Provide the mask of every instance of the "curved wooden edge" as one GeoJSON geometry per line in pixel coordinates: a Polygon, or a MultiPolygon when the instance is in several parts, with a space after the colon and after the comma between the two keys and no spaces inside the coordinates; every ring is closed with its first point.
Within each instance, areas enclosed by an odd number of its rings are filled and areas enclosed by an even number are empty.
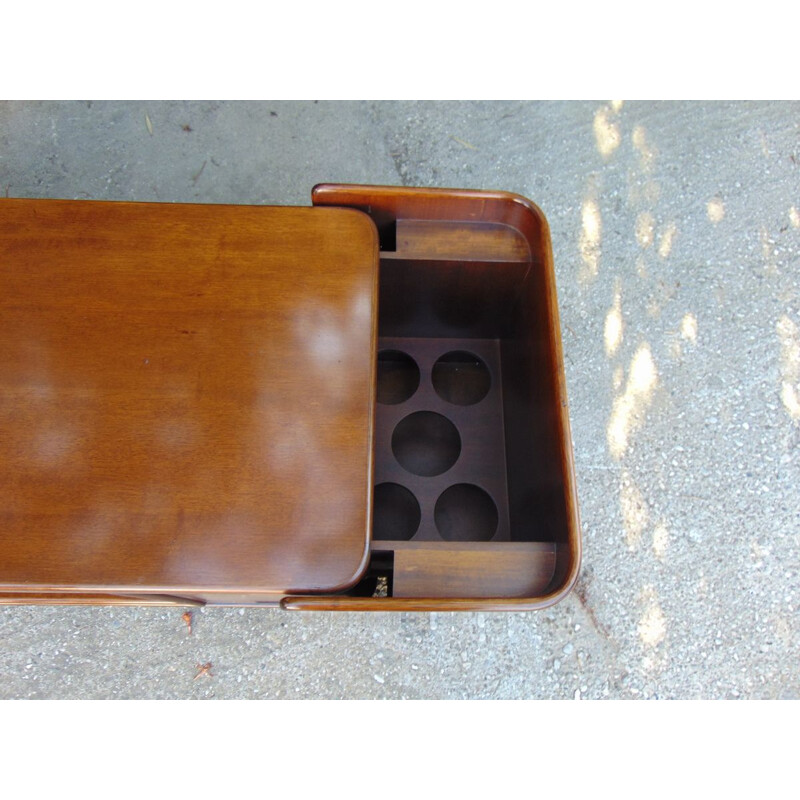
{"type": "Polygon", "coordinates": [[[508,611],[515,612],[541,610],[556,604],[571,590],[572,584],[554,593],[538,598],[471,598],[467,599],[451,598],[380,598],[294,596],[284,598],[280,603],[281,609],[299,611],[404,611],[433,612],[464,611],[508,611]]]}
{"type": "Polygon", "coordinates": [[[549,238],[549,229],[544,213],[533,201],[516,193],[499,190],[382,186],[347,184],[319,183],[312,188],[311,199],[314,206],[340,206],[355,207],[374,215],[376,210],[400,217],[437,220],[462,220],[503,222],[516,228],[513,221],[498,218],[498,207],[518,204],[519,208],[532,213],[540,224],[544,224],[549,238]]]}
{"type": "MultiPolygon", "coordinates": [[[[548,298],[548,309],[552,323],[550,327],[550,348],[555,357],[562,449],[561,456],[566,497],[569,506],[567,543],[571,557],[566,570],[550,595],[523,603],[511,599],[468,601],[457,608],[501,608],[509,610],[521,610],[546,607],[559,601],[572,590],[579,574],[582,560],[582,540],[572,439],[550,229],[546,218],[540,207],[524,196],[507,191],[320,183],[313,187],[311,197],[313,205],[356,207],[377,217],[384,216],[403,218],[500,222],[516,229],[527,238],[531,253],[541,253],[548,298]]],[[[398,598],[396,604],[387,599],[372,602],[376,610],[398,607],[410,610],[413,604],[424,603],[417,610],[444,610],[444,600],[411,600],[398,598]]],[[[334,607],[342,608],[355,600],[354,607],[365,611],[363,598],[341,598],[334,607]]],[[[298,608],[298,600],[288,599],[281,604],[288,608],[298,608]]],[[[315,598],[314,609],[330,598],[315,598]]],[[[445,602],[462,604],[462,600],[445,602]]]]}

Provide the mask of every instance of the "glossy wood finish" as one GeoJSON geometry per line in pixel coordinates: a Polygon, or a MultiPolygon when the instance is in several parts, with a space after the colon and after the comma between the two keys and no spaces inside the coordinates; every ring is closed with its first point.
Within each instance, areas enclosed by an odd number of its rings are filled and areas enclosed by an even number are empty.
{"type": "Polygon", "coordinates": [[[475,611],[528,611],[546,609],[564,598],[564,590],[559,588],[555,591],[546,591],[533,597],[478,597],[474,598],[456,597],[443,598],[439,597],[377,597],[327,596],[289,596],[282,599],[280,605],[282,609],[298,611],[374,611],[385,612],[389,611],[410,612],[475,611]]]}
{"type": "Polygon", "coordinates": [[[528,241],[514,228],[504,224],[489,222],[471,222],[398,219],[395,228],[395,251],[382,251],[382,258],[390,259],[460,260],[494,262],[516,262],[527,263],[530,258],[528,241]]]}
{"type": "Polygon", "coordinates": [[[40,592],[28,593],[6,593],[0,595],[0,605],[65,605],[120,606],[202,606],[203,602],[198,600],[194,601],[181,597],[174,597],[152,594],[112,595],[99,593],[89,594],[67,593],[56,593],[44,594],[40,592]]]}
{"type": "MultiPolygon", "coordinates": [[[[402,340],[429,339],[433,348],[439,340],[458,339],[466,351],[471,341],[494,340],[498,355],[502,399],[500,409],[492,415],[502,430],[494,435],[505,442],[504,466],[488,466],[485,473],[506,481],[509,541],[546,544],[555,557],[544,570],[531,563],[532,575],[550,574],[546,584],[532,576],[527,597],[508,597],[515,592],[510,585],[473,600],[459,594],[459,583],[449,584],[452,575],[469,574],[476,569],[475,556],[456,543],[437,553],[425,575],[432,597],[423,597],[424,585],[405,590],[417,597],[295,598],[282,601],[286,608],[449,610],[469,608],[515,609],[543,607],[557,602],[572,588],[580,566],[581,540],[551,247],[547,223],[541,211],[527,199],[504,192],[321,185],[311,193],[315,205],[347,206],[363,210],[374,218],[381,239],[380,337],[402,351],[402,340]],[[432,589],[436,572],[447,589],[432,589]]],[[[430,490],[417,488],[423,507],[436,492],[431,483],[430,490]]],[[[378,407],[378,448],[384,417],[395,412],[378,407]]],[[[395,550],[394,578],[403,567],[402,547],[395,550]]],[[[503,547],[502,540],[488,542],[489,550],[503,547]]],[[[379,474],[384,455],[379,448],[377,456],[379,474]]],[[[491,428],[492,420],[484,420],[477,428],[491,428]]],[[[372,548],[384,548],[387,543],[375,541],[372,548]]]]}
{"type": "Polygon", "coordinates": [[[555,546],[550,543],[527,542],[479,543],[403,542],[396,545],[394,553],[393,598],[451,598],[534,597],[544,592],[552,580],[555,563],[555,546]]]}
{"type": "Polygon", "coordinates": [[[341,591],[357,580],[366,565],[371,502],[378,245],[374,224],[364,215],[350,210],[13,200],[0,200],[0,599],[70,594],[105,599],[158,595],[194,601],[275,600],[287,592],[341,591]]]}

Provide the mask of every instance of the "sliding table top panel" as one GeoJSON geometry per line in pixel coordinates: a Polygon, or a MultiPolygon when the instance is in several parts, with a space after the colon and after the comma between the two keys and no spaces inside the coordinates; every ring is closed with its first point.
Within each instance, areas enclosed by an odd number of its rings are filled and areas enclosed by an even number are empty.
{"type": "Polygon", "coordinates": [[[367,216],[351,209],[188,205],[41,200],[0,200],[0,590],[126,590],[164,593],[333,591],[353,583],[363,571],[368,553],[371,498],[378,247],[376,229],[367,216]]]}

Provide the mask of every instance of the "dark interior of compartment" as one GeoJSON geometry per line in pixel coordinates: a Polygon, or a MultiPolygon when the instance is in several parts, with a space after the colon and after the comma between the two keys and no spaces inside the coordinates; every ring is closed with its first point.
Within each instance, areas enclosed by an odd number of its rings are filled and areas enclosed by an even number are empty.
{"type": "Polygon", "coordinates": [[[567,528],[559,442],[560,432],[547,291],[540,273],[529,260],[509,262],[408,259],[394,256],[381,259],[379,306],[378,402],[376,410],[374,523],[373,538],[379,541],[432,542],[555,542],[562,538],[567,528]]]}

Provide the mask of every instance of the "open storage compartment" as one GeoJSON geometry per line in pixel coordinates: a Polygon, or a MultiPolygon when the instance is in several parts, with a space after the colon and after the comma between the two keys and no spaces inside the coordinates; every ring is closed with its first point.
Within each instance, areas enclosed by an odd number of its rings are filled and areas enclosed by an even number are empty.
{"type": "Polygon", "coordinates": [[[367,610],[522,610],[550,606],[570,591],[580,564],[580,535],[549,228],[540,210],[521,196],[496,192],[320,185],[312,193],[314,208],[227,206],[7,199],[0,202],[0,329],[0,488],[5,514],[0,546],[0,603],[278,604],[287,609],[367,610]]]}
{"type": "Polygon", "coordinates": [[[541,211],[524,198],[506,193],[321,185],[312,194],[314,205],[350,206],[369,213],[377,225],[381,244],[379,287],[371,563],[362,581],[346,597],[286,598],[282,605],[291,608],[429,609],[542,607],[558,601],[573,585],[580,562],[580,536],[549,230],[541,211]]]}

